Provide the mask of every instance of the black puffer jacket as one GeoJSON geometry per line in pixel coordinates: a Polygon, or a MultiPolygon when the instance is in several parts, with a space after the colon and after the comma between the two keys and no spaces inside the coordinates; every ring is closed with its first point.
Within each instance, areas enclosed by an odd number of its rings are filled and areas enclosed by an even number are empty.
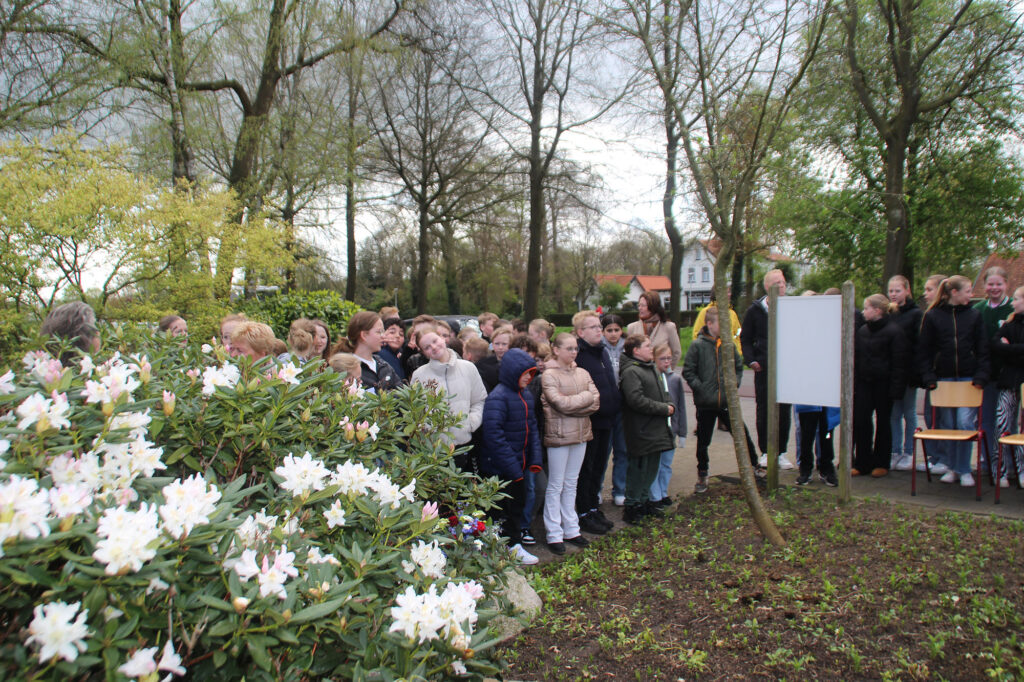
{"type": "Polygon", "coordinates": [[[402,384],[401,380],[388,362],[378,354],[374,353],[372,356],[376,364],[376,371],[370,368],[365,362],[361,362],[361,382],[364,388],[379,390],[390,390],[400,387],[402,384]]]}
{"type": "Polygon", "coordinates": [[[749,307],[744,316],[740,336],[743,360],[748,367],[754,362],[758,362],[762,370],[767,370],[768,334],[768,313],[761,298],[757,300],[749,307]]]}
{"type": "Polygon", "coordinates": [[[876,385],[888,383],[890,397],[894,399],[902,398],[906,388],[906,370],[910,361],[909,350],[905,335],[898,324],[887,316],[878,320],[867,321],[855,332],[855,383],[876,385]]]}
{"type": "Polygon", "coordinates": [[[907,342],[908,351],[906,373],[907,385],[913,387],[919,387],[921,382],[913,357],[913,351],[916,347],[923,316],[923,312],[912,299],[908,298],[904,305],[900,306],[896,312],[890,314],[890,318],[903,332],[907,342]]]}
{"type": "Polygon", "coordinates": [[[672,398],[659,376],[653,362],[640,361],[623,353],[620,359],[620,379],[623,403],[622,407],[623,427],[629,458],[654,455],[674,448],[674,441],[668,418],[672,398]]]}
{"type": "Polygon", "coordinates": [[[621,411],[622,399],[619,392],[614,364],[608,351],[603,343],[593,346],[579,338],[578,343],[579,350],[576,360],[577,365],[589,373],[599,393],[600,399],[600,406],[597,412],[593,413],[590,418],[593,429],[602,430],[609,430],[613,428],[615,416],[621,411]]]}
{"type": "Polygon", "coordinates": [[[1004,323],[991,343],[990,348],[994,356],[1000,360],[1000,367],[997,378],[999,388],[1018,391],[1024,380],[1024,316],[1014,315],[1004,323]]]}
{"type": "Polygon", "coordinates": [[[990,377],[989,349],[981,314],[970,306],[952,306],[947,303],[929,309],[923,316],[916,355],[916,363],[923,387],[932,388],[939,378],[970,378],[975,385],[983,387],[990,377]]]}

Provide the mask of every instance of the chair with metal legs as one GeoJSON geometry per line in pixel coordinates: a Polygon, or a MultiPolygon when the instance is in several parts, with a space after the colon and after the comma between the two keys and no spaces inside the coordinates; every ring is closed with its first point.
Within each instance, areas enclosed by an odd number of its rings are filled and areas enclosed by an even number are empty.
{"type": "MultiPolygon", "coordinates": [[[[973,430],[926,428],[917,428],[914,435],[914,443],[911,472],[911,494],[916,496],[916,466],[917,442],[921,441],[927,479],[931,483],[930,463],[928,459],[926,443],[930,441],[947,441],[955,443],[973,442],[977,443],[978,453],[977,473],[975,484],[976,500],[981,501],[981,447],[987,446],[986,436],[983,430],[981,413],[983,396],[983,390],[968,382],[940,381],[929,393],[932,410],[932,425],[936,424],[936,408],[977,408],[977,428],[973,430]]],[[[998,483],[996,495],[998,500],[998,483]]]]}

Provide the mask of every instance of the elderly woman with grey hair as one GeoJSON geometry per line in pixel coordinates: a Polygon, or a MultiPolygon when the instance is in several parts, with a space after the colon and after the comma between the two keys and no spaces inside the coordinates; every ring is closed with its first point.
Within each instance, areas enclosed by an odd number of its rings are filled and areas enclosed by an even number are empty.
{"type": "Polygon", "coordinates": [[[57,307],[50,311],[40,327],[41,334],[45,336],[54,336],[66,340],[71,341],[73,346],[87,352],[96,352],[101,344],[96,324],[96,317],[92,308],[83,301],[75,301],[57,307]]]}

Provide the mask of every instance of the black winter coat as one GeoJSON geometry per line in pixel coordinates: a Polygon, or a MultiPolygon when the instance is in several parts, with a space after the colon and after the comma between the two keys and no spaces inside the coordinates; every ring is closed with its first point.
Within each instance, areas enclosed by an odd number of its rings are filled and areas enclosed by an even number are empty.
{"type": "Polygon", "coordinates": [[[886,316],[881,319],[864,323],[855,333],[855,358],[854,363],[855,383],[872,385],[887,384],[889,397],[895,400],[903,397],[906,387],[907,368],[910,363],[910,354],[906,338],[898,323],[886,316]]]}
{"type": "Polygon", "coordinates": [[[907,385],[911,387],[919,387],[921,382],[913,356],[913,352],[916,347],[923,316],[923,312],[913,300],[908,298],[904,305],[900,306],[898,311],[890,314],[890,319],[901,328],[907,341],[908,353],[907,361],[908,365],[906,369],[907,375],[907,385]]]}
{"type": "Polygon", "coordinates": [[[932,388],[939,378],[970,378],[975,385],[983,387],[990,377],[989,349],[981,314],[969,305],[952,306],[947,303],[931,308],[923,316],[916,355],[916,361],[923,387],[932,388]]]}
{"type": "Polygon", "coordinates": [[[368,389],[372,388],[378,391],[394,389],[401,386],[402,382],[398,375],[387,361],[376,352],[372,356],[376,363],[376,371],[372,370],[366,363],[361,362],[361,382],[364,388],[368,389]]]}
{"type": "Polygon", "coordinates": [[[997,378],[999,388],[1019,391],[1021,385],[1024,381],[1024,316],[1014,315],[1002,325],[990,346],[993,356],[1000,360],[1000,367],[997,378]],[[1006,339],[1008,343],[1004,343],[1002,339],[1006,339]]]}
{"type": "Polygon", "coordinates": [[[578,343],[579,350],[576,360],[577,365],[589,373],[599,393],[600,399],[600,408],[590,416],[593,430],[609,430],[613,428],[615,416],[622,410],[622,398],[619,392],[614,365],[610,355],[603,343],[593,346],[579,338],[578,343]]]}
{"type": "Polygon", "coordinates": [[[497,357],[492,354],[481,359],[475,363],[482,380],[488,393],[491,393],[497,386],[499,382],[499,367],[500,363],[497,357]]]}
{"type": "Polygon", "coordinates": [[[672,398],[659,376],[653,362],[642,362],[623,353],[620,359],[620,381],[623,401],[622,410],[623,426],[628,454],[630,458],[654,455],[674,448],[674,439],[669,423],[669,408],[672,402],[672,398]]]}
{"type": "Polygon", "coordinates": [[[749,366],[754,362],[758,362],[762,370],[767,370],[768,334],[768,312],[762,303],[762,299],[758,299],[747,310],[743,319],[740,336],[741,346],[744,363],[749,366]]]}

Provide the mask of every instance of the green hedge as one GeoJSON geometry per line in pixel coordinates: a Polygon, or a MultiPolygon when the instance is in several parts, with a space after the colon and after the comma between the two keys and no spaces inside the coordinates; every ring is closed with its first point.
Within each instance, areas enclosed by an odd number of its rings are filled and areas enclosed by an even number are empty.
{"type": "Polygon", "coordinates": [[[332,343],[346,332],[348,319],[362,308],[353,302],[346,300],[335,291],[311,291],[279,294],[259,299],[252,299],[243,303],[240,309],[252,318],[266,323],[272,327],[277,337],[282,339],[286,338],[291,323],[298,318],[320,319],[326,322],[331,332],[332,343]]]}

